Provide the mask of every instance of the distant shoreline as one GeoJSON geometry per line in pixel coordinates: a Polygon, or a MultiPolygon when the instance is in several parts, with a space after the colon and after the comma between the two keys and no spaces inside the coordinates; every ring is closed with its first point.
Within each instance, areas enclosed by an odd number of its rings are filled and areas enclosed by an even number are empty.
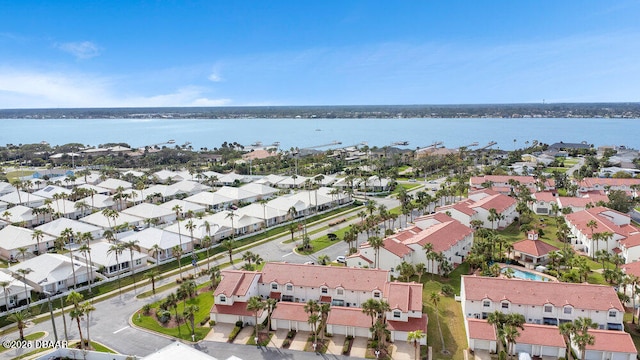
{"type": "Polygon", "coordinates": [[[338,118],[351,119],[433,118],[603,118],[615,118],[636,119],[640,118],[640,103],[569,103],[547,104],[540,103],[536,104],[489,104],[467,105],[360,105],[338,106],[269,106],[247,107],[169,107],[147,108],[72,108],[50,109],[0,109],[0,119],[146,119],[150,118],[159,119],[165,118],[170,119],[256,119],[334,119],[338,118]]]}

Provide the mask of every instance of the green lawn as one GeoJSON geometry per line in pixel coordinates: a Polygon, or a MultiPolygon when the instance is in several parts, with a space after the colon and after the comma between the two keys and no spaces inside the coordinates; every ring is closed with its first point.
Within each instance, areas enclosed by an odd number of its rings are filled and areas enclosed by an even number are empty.
{"type": "MultiPolygon", "coordinates": [[[[45,332],[37,332],[27,335],[24,336],[25,340],[30,341],[36,340],[44,337],[45,336],[45,332]]],[[[0,343],[0,352],[6,351],[8,349],[3,346],[4,342],[4,340],[1,345],[0,343]]],[[[13,339],[10,340],[20,340],[17,338],[13,339]]]]}
{"type": "MultiPolygon", "coordinates": [[[[153,315],[143,315],[141,310],[132,316],[132,320],[134,324],[143,328],[185,340],[191,340],[191,335],[190,326],[183,322],[179,327],[166,327],[160,324],[153,315]]],[[[195,326],[196,324],[195,335],[196,341],[203,339],[210,330],[210,328],[200,326],[199,323],[209,316],[211,308],[214,303],[214,298],[212,292],[206,291],[187,301],[187,305],[197,305],[199,309],[195,316],[195,326]]],[[[178,306],[178,313],[181,314],[184,309],[182,300],[178,306]]],[[[159,309],[159,301],[151,305],[151,309],[159,309]]],[[[173,315],[174,310],[170,310],[173,315]]]]}
{"type": "Polygon", "coordinates": [[[6,172],[6,176],[9,183],[10,182],[17,179],[21,177],[31,176],[34,172],[35,171],[25,170],[18,170],[14,171],[6,172]]]}

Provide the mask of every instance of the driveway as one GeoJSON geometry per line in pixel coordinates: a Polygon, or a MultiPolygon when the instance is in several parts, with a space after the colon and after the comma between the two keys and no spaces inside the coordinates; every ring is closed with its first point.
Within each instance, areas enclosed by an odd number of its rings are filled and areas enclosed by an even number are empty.
{"type": "Polygon", "coordinates": [[[227,342],[229,335],[235,326],[234,324],[219,323],[214,326],[212,326],[210,331],[207,335],[204,340],[208,341],[221,342],[227,342]]]}
{"type": "Polygon", "coordinates": [[[291,343],[289,347],[290,350],[293,350],[304,351],[306,344],[310,334],[309,332],[302,331],[298,331],[296,335],[291,343]]]}
{"type": "Polygon", "coordinates": [[[351,357],[354,357],[365,358],[366,354],[367,345],[367,341],[368,339],[364,337],[355,337],[352,346],[350,354],[351,357]]]}
{"type": "Polygon", "coordinates": [[[270,347],[281,348],[283,343],[286,338],[288,331],[287,329],[278,329],[272,336],[270,341],[267,347],[270,347]]]}
{"type": "Polygon", "coordinates": [[[402,341],[397,341],[393,343],[392,359],[397,360],[410,360],[414,359],[415,354],[415,350],[412,344],[402,341]]]}
{"type": "Polygon", "coordinates": [[[254,330],[254,326],[245,326],[238,334],[234,341],[235,344],[243,344],[241,345],[247,344],[247,343],[252,335],[254,330]]]}
{"type": "Polygon", "coordinates": [[[335,334],[330,338],[329,339],[329,344],[328,344],[326,353],[329,354],[337,355],[341,355],[342,353],[342,348],[343,348],[346,337],[343,335],[335,335],[335,334]]]}

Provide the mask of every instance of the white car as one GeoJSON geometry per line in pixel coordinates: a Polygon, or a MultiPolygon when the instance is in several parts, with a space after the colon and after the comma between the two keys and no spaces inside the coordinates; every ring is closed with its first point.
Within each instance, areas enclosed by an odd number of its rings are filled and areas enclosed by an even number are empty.
{"type": "Polygon", "coordinates": [[[344,256],[339,256],[336,258],[336,262],[341,263],[346,263],[346,257],[344,256]]]}

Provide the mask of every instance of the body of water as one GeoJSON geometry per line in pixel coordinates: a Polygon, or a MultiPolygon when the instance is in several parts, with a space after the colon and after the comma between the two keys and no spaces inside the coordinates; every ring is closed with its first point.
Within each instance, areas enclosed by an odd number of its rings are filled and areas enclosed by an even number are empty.
{"type": "Polygon", "coordinates": [[[191,143],[194,149],[219,147],[223,142],[237,142],[246,146],[259,141],[266,145],[279,141],[281,149],[316,147],[321,150],[338,147],[324,145],[339,142],[344,146],[366,143],[370,146],[388,146],[394,143],[408,141],[408,145],[402,147],[414,149],[442,141],[445,147],[453,148],[478,142],[480,147],[492,141],[498,142],[493,148],[512,150],[534,140],[550,144],[556,142],[586,142],[596,145],[623,145],[634,148],[640,148],[640,119],[553,118],[517,119],[492,118],[482,119],[451,119],[421,118],[417,119],[41,119],[0,119],[0,144],[14,144],[37,143],[43,141],[56,145],[75,142],[93,146],[111,142],[123,142],[135,147],[163,143],[171,139],[177,144],[191,143]]]}

